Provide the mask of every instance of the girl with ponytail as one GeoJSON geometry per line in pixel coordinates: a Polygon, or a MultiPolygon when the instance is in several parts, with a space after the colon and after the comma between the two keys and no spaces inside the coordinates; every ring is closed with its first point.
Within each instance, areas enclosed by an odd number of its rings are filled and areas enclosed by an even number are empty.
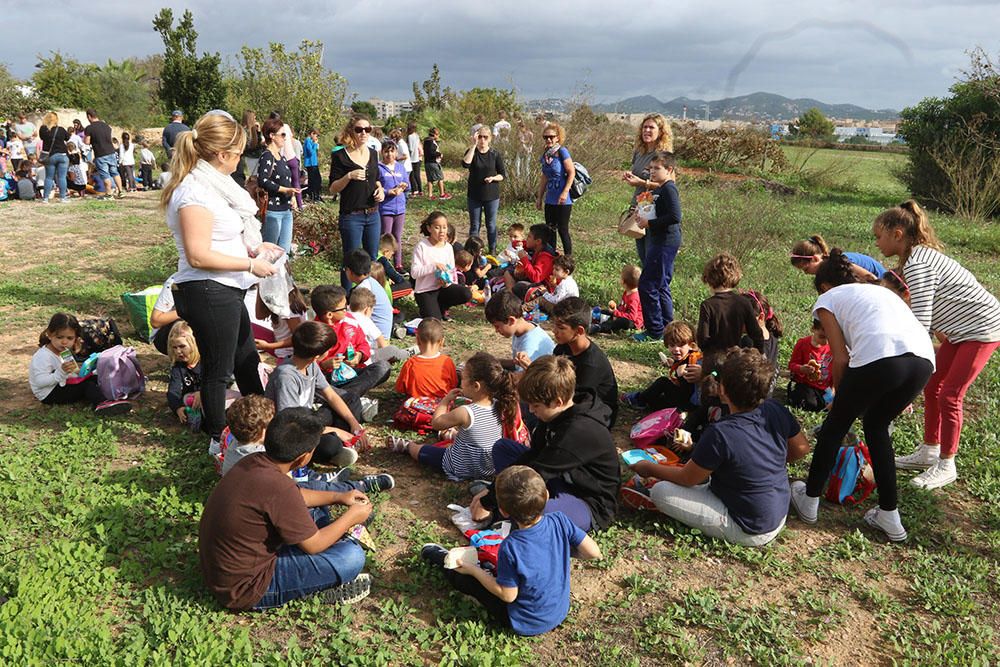
{"type": "MultiPolygon", "coordinates": [[[[804,240],[799,241],[794,244],[790,254],[791,264],[808,275],[815,275],[821,262],[831,254],[827,243],[822,236],[815,234],[804,240]]],[[[867,282],[874,282],[882,277],[885,271],[885,267],[875,259],[865,254],[844,251],[843,255],[853,264],[853,270],[860,281],[867,282]]]]}
{"type": "Polygon", "coordinates": [[[832,385],[836,393],[828,415],[819,431],[806,483],[798,480],[791,485],[792,504],[800,518],[809,525],[816,522],[820,496],[833,468],[843,439],[857,418],[861,417],[878,491],[879,505],[864,515],[866,523],[886,533],[890,540],[901,541],[907,538],[897,507],[896,473],[889,425],[924,387],[933,370],[933,349],[927,334],[902,300],[889,290],[878,285],[859,282],[851,262],[841,250],[834,248],[816,270],[815,284],[820,296],[813,308],[813,318],[819,320],[828,339],[833,359],[830,366],[832,385]]]}
{"type": "Polygon", "coordinates": [[[925,212],[915,201],[910,200],[885,211],[876,218],[873,227],[876,244],[886,257],[898,257],[902,267],[897,270],[908,290],[910,308],[924,329],[935,334],[942,343],[936,352],[936,369],[926,386],[923,442],[911,454],[896,458],[897,469],[924,470],[910,482],[917,486],[932,490],[957,480],[955,461],[962,426],[964,396],[1000,344],[1000,303],[972,274],[953,259],[945,255],[925,212]]]}
{"type": "Polygon", "coordinates": [[[456,481],[486,478],[495,475],[492,453],[493,445],[503,437],[505,430],[511,430],[519,416],[517,393],[510,373],[504,370],[496,358],[486,352],[479,352],[466,361],[462,373],[460,387],[453,390],[442,399],[434,413],[430,427],[437,430],[456,429],[454,441],[445,447],[402,442],[395,449],[408,452],[414,460],[444,472],[449,479],[456,481]],[[461,395],[468,401],[452,408],[452,403],[461,395]]]}
{"type": "Polygon", "coordinates": [[[277,246],[261,242],[256,202],[230,177],[238,166],[246,140],[246,131],[225,111],[210,111],[198,119],[191,131],[180,133],[175,141],[170,171],[172,176],[161,196],[161,204],[178,251],[178,264],[173,287],[177,314],[191,326],[202,358],[202,430],[211,436],[210,450],[216,449],[225,421],[226,388],[230,377],[234,375],[241,395],[260,394],[263,390],[258,372],[259,359],[252,334],[248,312],[243,303],[245,292],[261,278],[275,273],[275,267],[262,256],[279,257],[282,251],[277,246]]]}

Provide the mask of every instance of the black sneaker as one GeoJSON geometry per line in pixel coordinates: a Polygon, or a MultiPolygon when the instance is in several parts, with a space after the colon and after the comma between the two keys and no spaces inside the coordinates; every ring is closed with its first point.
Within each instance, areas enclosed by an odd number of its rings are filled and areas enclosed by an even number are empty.
{"type": "Polygon", "coordinates": [[[426,543],[421,549],[420,555],[421,559],[438,566],[443,566],[444,562],[444,559],[448,552],[444,547],[436,543],[426,543]]]}
{"type": "Polygon", "coordinates": [[[394,479],[391,475],[383,473],[375,475],[367,475],[358,480],[363,486],[366,493],[383,492],[391,490],[395,485],[394,479]]]}
{"type": "Polygon", "coordinates": [[[352,604],[360,601],[369,596],[371,590],[372,580],[370,575],[366,573],[360,573],[353,581],[322,591],[318,594],[324,603],[333,604],[352,604]]]}

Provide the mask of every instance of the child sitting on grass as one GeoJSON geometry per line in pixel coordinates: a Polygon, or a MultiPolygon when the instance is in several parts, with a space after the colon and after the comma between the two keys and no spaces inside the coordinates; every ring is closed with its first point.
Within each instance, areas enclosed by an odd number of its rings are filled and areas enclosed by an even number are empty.
{"type": "Polygon", "coordinates": [[[702,279],[713,294],[701,303],[696,334],[698,345],[707,359],[732,347],[739,347],[745,333],[754,348],[761,352],[765,351],[763,334],[755,312],[749,300],[735,291],[742,277],[742,270],[737,259],[729,253],[721,253],[707,262],[703,270],[702,279]]]}
{"type": "Polygon", "coordinates": [[[510,375],[491,354],[478,352],[465,362],[461,377],[461,386],[447,393],[435,409],[430,426],[437,431],[455,430],[454,440],[449,446],[422,445],[398,438],[391,439],[392,451],[408,453],[414,460],[443,472],[452,481],[481,479],[494,476],[492,448],[503,436],[505,424],[508,428],[514,426],[518,413],[517,394],[510,375]],[[456,407],[452,405],[460,395],[469,401],[456,407]]]}
{"type": "MultiPolygon", "coordinates": [[[[467,239],[464,245],[464,250],[470,254],[472,258],[471,267],[466,272],[466,284],[471,287],[474,286],[481,290],[485,289],[487,281],[486,278],[491,266],[484,255],[485,245],[481,238],[477,236],[472,236],[467,239]]],[[[456,262],[458,262],[458,257],[456,254],[456,262]]]]}
{"type": "MultiPolygon", "coordinates": [[[[506,438],[497,442],[493,449],[493,463],[498,474],[512,465],[526,465],[538,472],[546,482],[550,497],[544,508],[544,513],[563,512],[580,530],[588,531],[606,529],[614,519],[620,483],[620,470],[617,452],[606,424],[609,410],[595,395],[592,389],[579,387],[572,363],[563,357],[545,356],[529,366],[518,384],[518,393],[538,422],[531,432],[530,447],[506,438]]],[[[473,520],[484,520],[496,509],[496,498],[491,487],[475,495],[470,508],[473,520]]]]}
{"type": "Polygon", "coordinates": [[[274,417],[276,412],[274,401],[260,395],[250,395],[236,400],[226,409],[226,420],[230,433],[235,440],[228,443],[223,452],[221,473],[224,477],[237,463],[249,455],[265,451],[264,440],[267,426],[274,417]]]}
{"type": "Polygon", "coordinates": [[[508,233],[509,241],[508,245],[496,258],[501,266],[518,263],[519,257],[519,252],[523,249],[525,240],[525,229],[523,224],[519,223],[512,223],[508,228],[508,233]]]}
{"type": "Polygon", "coordinates": [[[572,274],[575,269],[575,263],[572,257],[567,255],[559,255],[554,259],[551,276],[547,284],[547,292],[542,295],[538,303],[541,310],[550,316],[556,304],[569,297],[579,297],[579,288],[572,274]]]}
{"type": "Polygon", "coordinates": [[[200,431],[201,413],[201,379],[202,373],[199,350],[192,330],[185,321],[180,320],[172,327],[168,340],[168,355],[172,364],[169,375],[167,391],[167,402],[170,409],[182,424],[186,424],[195,432],[200,431]]]}
{"type": "Polygon", "coordinates": [[[608,301],[608,309],[600,309],[600,321],[592,325],[590,330],[590,334],[609,333],[633,329],[643,330],[644,324],[643,315],[638,290],[638,285],[641,272],[640,268],[634,265],[626,265],[621,269],[620,281],[624,291],[620,303],[613,301],[608,301]]]}
{"type": "Polygon", "coordinates": [[[291,407],[302,407],[314,410],[325,427],[313,458],[317,463],[349,468],[358,458],[357,450],[367,448],[367,439],[358,419],[341,396],[330,386],[317,363],[326,351],[337,344],[336,335],[330,327],[318,322],[306,322],[298,327],[292,337],[293,354],[288,362],[280,365],[272,372],[264,394],[274,402],[278,411],[291,407]],[[323,403],[316,404],[317,393],[323,399],[323,403]]]}
{"type": "Polygon", "coordinates": [[[408,359],[412,355],[412,351],[401,349],[388,343],[380,330],[371,319],[371,314],[376,302],[376,297],[370,290],[364,287],[356,287],[351,293],[349,301],[350,315],[362,328],[372,352],[372,359],[376,361],[385,361],[391,363],[408,359]]]}
{"type": "Polygon", "coordinates": [[[735,349],[726,356],[719,371],[720,395],[730,412],[729,416],[707,427],[694,449],[688,462],[682,467],[660,465],[650,461],[641,461],[630,466],[639,476],[661,480],[649,489],[649,496],[659,511],[711,537],[746,546],[762,546],[772,541],[784,527],[789,508],[790,490],[786,465],[809,454],[809,445],[797,421],[785,407],[768,398],[776,371],[774,366],[755,349],[735,349]]]}
{"type": "Polygon", "coordinates": [[[510,358],[499,361],[506,370],[521,371],[539,357],[552,354],[555,344],[547,332],[540,327],[524,319],[521,301],[515,294],[505,290],[494,295],[485,305],[485,317],[499,335],[511,339],[512,353],[510,358]]]}
{"type": "Polygon", "coordinates": [[[371,319],[382,333],[385,338],[391,337],[393,322],[393,310],[391,296],[387,296],[382,288],[385,285],[371,276],[372,259],[364,249],[358,248],[347,253],[344,262],[344,269],[347,277],[354,286],[354,290],[361,287],[369,289],[375,298],[371,319]]]}
{"type": "MultiPolygon", "coordinates": [[[[549,495],[544,481],[538,473],[525,466],[512,466],[499,475],[496,482],[497,503],[502,514],[511,518],[516,526],[500,545],[495,578],[477,565],[460,564],[455,570],[443,569],[444,577],[456,590],[473,597],[484,607],[494,622],[520,635],[538,635],[549,631],[561,624],[568,614],[570,605],[570,555],[586,560],[601,557],[600,549],[594,541],[559,512],[543,514],[549,495]]],[[[439,544],[426,544],[421,551],[421,557],[436,566],[443,568],[447,551],[439,544]]]]}
{"type": "MultiPolygon", "coordinates": [[[[779,340],[783,335],[783,328],[779,318],[767,299],[761,292],[753,290],[747,290],[742,293],[748,301],[755,316],[762,335],[764,348],[761,353],[770,361],[778,367],[779,340]]],[[[749,336],[745,335],[740,340],[740,347],[752,347],[752,341],[749,336]]]]}
{"type": "Polygon", "coordinates": [[[830,373],[830,365],[832,358],[830,347],[821,323],[817,320],[813,320],[810,335],[799,339],[795,344],[788,367],[791,378],[787,392],[789,405],[810,411],[817,412],[824,410],[826,406],[826,391],[832,387],[832,379],[830,373]]]}
{"type": "Polygon", "coordinates": [[[300,488],[288,473],[309,463],[324,431],[323,423],[306,407],[280,411],[268,425],[264,442],[265,452],[249,455],[222,478],[206,502],[199,527],[199,550],[201,570],[205,585],[222,606],[234,610],[265,609],[283,605],[292,600],[317,593],[326,604],[354,603],[369,595],[371,577],[360,573],[365,563],[365,552],[359,543],[348,536],[349,529],[368,520],[373,507],[363,491],[318,491],[300,488]],[[333,504],[346,505],[346,511],[333,521],[327,506],[333,504]]]}
{"type": "Polygon", "coordinates": [[[551,275],[555,256],[553,245],[555,240],[553,229],[544,224],[538,224],[531,226],[523,247],[518,253],[518,260],[516,264],[505,272],[503,276],[506,289],[511,290],[522,300],[531,287],[545,284],[551,275]]]}
{"type": "Polygon", "coordinates": [[[371,349],[359,324],[353,319],[348,317],[347,295],[345,289],[335,285],[322,285],[315,288],[311,295],[311,303],[316,316],[316,320],[329,326],[336,333],[332,345],[320,361],[320,367],[325,374],[332,375],[337,368],[344,364],[354,369],[357,376],[338,384],[339,388],[351,392],[360,397],[364,396],[371,389],[386,381],[391,371],[391,367],[387,361],[371,361],[371,349]]]}
{"type": "Polygon", "coordinates": [[[65,313],[56,313],[51,318],[46,328],[40,335],[38,341],[39,348],[32,357],[29,369],[29,385],[35,397],[46,405],[68,404],[87,401],[99,416],[112,416],[131,412],[131,403],[123,400],[107,400],[99,387],[96,375],[92,374],[83,379],[78,376],[80,365],[73,355],[82,345],[82,329],[76,317],[65,313]]]}
{"type": "Polygon", "coordinates": [[[592,314],[589,304],[579,297],[569,297],[556,306],[552,315],[553,335],[557,344],[553,352],[556,356],[565,356],[570,359],[575,369],[576,384],[577,390],[589,388],[594,391],[598,399],[610,409],[608,428],[612,428],[616,421],[619,397],[617,380],[608,358],[600,347],[589,338],[588,332],[592,314]]]}
{"type": "Polygon", "coordinates": [[[634,409],[655,411],[667,408],[675,408],[679,411],[686,411],[691,408],[695,385],[688,381],[686,372],[689,365],[697,365],[701,357],[695,338],[693,328],[685,322],[675,321],[668,324],[664,329],[663,340],[670,356],[661,363],[668,368],[666,375],[659,378],[644,390],[622,394],[622,402],[634,409]]]}
{"type": "Polygon", "coordinates": [[[257,287],[257,297],[255,303],[255,315],[258,320],[269,319],[274,340],[254,339],[258,350],[270,353],[279,360],[287,359],[291,354],[291,338],[294,331],[307,317],[308,308],[286,265],[277,273],[260,281],[257,287]]]}
{"type": "Polygon", "coordinates": [[[417,327],[416,336],[419,353],[405,361],[399,373],[395,386],[396,392],[415,398],[424,397],[442,398],[459,384],[455,365],[452,359],[442,352],[444,345],[444,328],[440,320],[433,318],[424,318],[417,327]]]}
{"type": "Polygon", "coordinates": [[[379,254],[375,261],[382,266],[386,277],[391,282],[393,286],[409,286],[409,279],[403,274],[402,268],[401,249],[399,244],[392,234],[383,234],[380,238],[379,254]]]}

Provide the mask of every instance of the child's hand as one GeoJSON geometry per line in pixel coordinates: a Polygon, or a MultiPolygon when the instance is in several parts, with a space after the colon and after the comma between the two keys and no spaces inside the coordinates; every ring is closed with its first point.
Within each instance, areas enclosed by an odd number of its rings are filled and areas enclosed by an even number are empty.
{"type": "Polygon", "coordinates": [[[186,424],[188,421],[187,415],[184,407],[182,406],[175,411],[178,418],[181,424],[186,424]]]}
{"type": "Polygon", "coordinates": [[[654,477],[653,472],[657,470],[659,464],[646,460],[641,460],[631,465],[630,468],[637,474],[643,477],[654,477]]]}
{"type": "Polygon", "coordinates": [[[612,300],[611,299],[608,303],[608,309],[612,311],[616,310],[617,306],[617,305],[616,301],[612,300]]]}
{"type": "Polygon", "coordinates": [[[641,218],[637,221],[636,225],[641,229],[647,229],[649,226],[649,221],[645,219],[641,218]]]}
{"type": "Polygon", "coordinates": [[[192,408],[200,410],[202,407],[202,400],[201,396],[200,391],[193,393],[192,408]]]}
{"type": "Polygon", "coordinates": [[[514,360],[516,364],[522,368],[526,369],[532,362],[530,357],[525,351],[520,351],[514,356],[514,360]]]}
{"type": "Polygon", "coordinates": [[[689,383],[696,383],[700,381],[702,377],[702,366],[695,364],[687,364],[685,367],[683,377],[689,383]]]}
{"type": "Polygon", "coordinates": [[[438,432],[440,441],[454,440],[457,434],[457,427],[452,427],[438,432]]]}
{"type": "Polygon", "coordinates": [[[61,364],[61,369],[64,373],[68,374],[72,374],[76,370],[77,366],[75,361],[67,361],[61,364]]]}
{"type": "Polygon", "coordinates": [[[358,502],[349,506],[344,515],[350,517],[350,524],[363,524],[369,517],[374,508],[365,496],[364,502],[358,502]]]}
{"type": "Polygon", "coordinates": [[[451,390],[443,397],[441,402],[446,405],[451,405],[460,394],[462,389],[456,387],[451,390]]]}

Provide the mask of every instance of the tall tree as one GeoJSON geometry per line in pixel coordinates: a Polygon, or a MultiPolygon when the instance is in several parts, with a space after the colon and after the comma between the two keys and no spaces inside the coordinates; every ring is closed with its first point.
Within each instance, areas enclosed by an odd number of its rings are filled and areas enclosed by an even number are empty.
{"type": "Polygon", "coordinates": [[[13,76],[5,64],[0,63],[0,118],[10,118],[21,112],[26,112],[39,106],[37,96],[22,82],[13,76]]]}
{"type": "Polygon", "coordinates": [[[159,91],[159,97],[166,113],[178,108],[193,120],[209,109],[221,107],[225,103],[226,91],[220,67],[221,61],[219,54],[204,53],[199,57],[196,50],[198,36],[190,10],[186,10],[175,28],[171,8],[162,8],[153,21],[153,27],[161,36],[164,46],[164,56],[159,91]]]}
{"type": "Polygon", "coordinates": [[[240,112],[245,109],[253,109],[258,115],[277,110],[292,128],[300,132],[314,126],[322,131],[333,129],[340,118],[347,91],[347,80],[336,72],[328,69],[322,63],[323,43],[316,41],[303,40],[296,51],[288,51],[282,43],[272,42],[267,50],[244,46],[236,59],[237,65],[229,74],[229,106],[240,112]]]}
{"type": "Polygon", "coordinates": [[[831,138],[834,134],[834,124],[828,119],[823,114],[818,108],[813,107],[804,112],[798,119],[795,125],[799,137],[818,140],[826,140],[831,138]]]}
{"type": "Polygon", "coordinates": [[[371,102],[363,100],[356,100],[350,104],[351,110],[356,113],[364,115],[373,120],[377,118],[378,114],[376,107],[371,102]]]}
{"type": "Polygon", "coordinates": [[[62,108],[85,109],[98,106],[101,99],[101,94],[96,77],[99,69],[97,65],[80,62],[57,51],[51,53],[48,58],[39,56],[31,82],[43,105],[53,108],[62,108]]]}

